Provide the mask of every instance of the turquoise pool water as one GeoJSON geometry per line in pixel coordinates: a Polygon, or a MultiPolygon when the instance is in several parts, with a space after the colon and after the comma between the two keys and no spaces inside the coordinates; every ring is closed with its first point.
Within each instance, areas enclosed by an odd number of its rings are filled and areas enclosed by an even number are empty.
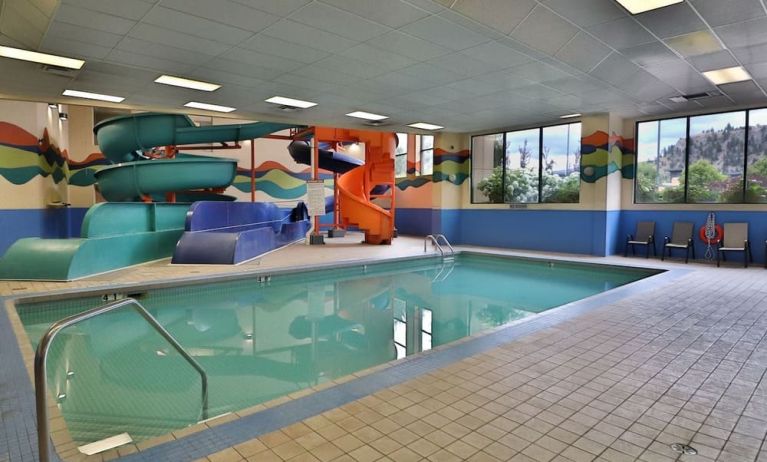
{"type": "MultiPolygon", "coordinates": [[[[264,282],[255,279],[154,290],[137,298],[207,371],[210,386],[210,416],[238,410],[428,349],[650,276],[656,271],[548,261],[462,254],[452,263],[429,259],[274,275],[264,282]]],[[[90,442],[127,431],[137,442],[196,423],[200,416],[200,377],[135,311],[121,310],[86,321],[62,332],[50,349],[48,372],[51,393],[58,401],[71,435],[79,443],[90,442]]],[[[21,305],[17,309],[30,339],[35,343],[54,321],[103,303],[99,297],[21,305]]]]}

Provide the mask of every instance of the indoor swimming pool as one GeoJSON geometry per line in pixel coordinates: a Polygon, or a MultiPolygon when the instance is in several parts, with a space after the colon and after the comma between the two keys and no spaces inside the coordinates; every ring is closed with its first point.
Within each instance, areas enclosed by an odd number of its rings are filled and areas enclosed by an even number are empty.
{"type": "MultiPolygon", "coordinates": [[[[117,298],[133,295],[206,371],[209,383],[209,417],[236,411],[424,351],[659,273],[655,270],[461,253],[453,260],[431,258],[258,276],[249,279],[116,294],[117,298]]],[[[73,440],[79,445],[126,432],[137,442],[197,423],[201,418],[200,375],[134,310],[124,309],[99,316],[63,330],[51,346],[48,364],[49,396],[57,401],[73,440]]],[[[33,345],[55,321],[103,304],[103,297],[96,297],[18,304],[16,308],[33,345]]]]}

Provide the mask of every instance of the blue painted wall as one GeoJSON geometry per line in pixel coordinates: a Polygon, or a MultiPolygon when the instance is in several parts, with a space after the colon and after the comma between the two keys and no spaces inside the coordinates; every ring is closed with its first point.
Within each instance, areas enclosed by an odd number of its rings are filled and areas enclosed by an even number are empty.
{"type": "MultiPolygon", "coordinates": [[[[658,241],[658,251],[660,251],[664,236],[670,236],[674,221],[686,221],[695,223],[695,245],[697,258],[703,258],[707,246],[699,239],[697,234],[700,227],[704,226],[709,211],[678,211],[654,210],[632,211],[623,210],[621,214],[618,243],[618,253],[623,252],[623,246],[627,234],[634,234],[638,221],[656,221],[656,237],[658,241]]],[[[728,222],[749,222],[749,238],[752,242],[752,249],[755,262],[763,263],[765,259],[765,239],[767,239],[767,212],[751,211],[715,211],[717,223],[722,224],[728,222]]],[[[733,255],[732,259],[739,259],[739,256],[733,255]]],[[[677,251],[676,256],[681,253],[677,251]]]]}
{"type": "Polygon", "coordinates": [[[13,244],[16,240],[27,237],[61,238],[79,236],[83,218],[88,209],[84,208],[69,208],[65,209],[8,209],[0,210],[0,255],[4,254],[8,247],[13,244]]]}

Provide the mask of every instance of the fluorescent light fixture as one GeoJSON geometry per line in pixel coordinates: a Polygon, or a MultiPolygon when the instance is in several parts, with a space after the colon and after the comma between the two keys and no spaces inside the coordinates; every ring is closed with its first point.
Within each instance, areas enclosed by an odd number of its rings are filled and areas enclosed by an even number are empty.
{"type": "Polygon", "coordinates": [[[0,46],[0,56],[15,59],[34,62],[72,69],[79,69],[84,65],[85,61],[77,59],[42,53],[4,46],[0,46]]]}
{"type": "Polygon", "coordinates": [[[684,2],[682,0],[617,0],[624,8],[634,15],[648,11],[657,9],[684,2]]]}
{"type": "Polygon", "coordinates": [[[62,121],[67,121],[68,119],[68,114],[66,113],[59,113],[59,119],[62,121]]]}
{"type": "Polygon", "coordinates": [[[273,104],[295,107],[304,109],[312,107],[317,105],[317,103],[306,101],[290,98],[279,96],[274,96],[264,101],[273,104]]]}
{"type": "Polygon", "coordinates": [[[583,115],[580,113],[572,113],[574,114],[569,114],[560,116],[561,119],[574,118],[580,117],[583,115]]]}
{"type": "Polygon", "coordinates": [[[198,102],[189,102],[184,105],[186,107],[207,110],[219,112],[226,112],[224,113],[232,112],[236,110],[236,108],[205,103],[198,102]]]}
{"type": "Polygon", "coordinates": [[[167,75],[163,75],[154,80],[154,82],[162,84],[175,86],[210,92],[214,91],[221,87],[221,85],[200,81],[167,75]]]}
{"type": "Polygon", "coordinates": [[[126,98],[122,97],[102,94],[80,91],[74,90],[65,90],[62,95],[66,96],[96,100],[118,103],[122,102],[126,98]]]}
{"type": "Polygon", "coordinates": [[[439,130],[444,128],[443,126],[427,123],[422,122],[418,122],[418,123],[409,124],[408,126],[414,128],[426,130],[439,130]]]}
{"type": "Polygon", "coordinates": [[[346,114],[346,116],[364,119],[368,120],[377,121],[388,119],[390,117],[386,116],[362,111],[354,111],[346,114]]]}
{"type": "Polygon", "coordinates": [[[752,78],[747,71],[740,66],[733,67],[703,72],[703,75],[715,85],[719,85],[749,80],[752,78]]]}
{"type": "Polygon", "coordinates": [[[48,103],[49,110],[50,109],[54,109],[58,110],[58,103],[48,103]]]}

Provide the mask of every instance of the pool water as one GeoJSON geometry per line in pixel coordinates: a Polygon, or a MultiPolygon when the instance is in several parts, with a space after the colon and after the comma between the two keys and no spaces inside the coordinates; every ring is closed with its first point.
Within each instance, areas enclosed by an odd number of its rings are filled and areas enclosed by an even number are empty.
{"type": "MultiPolygon", "coordinates": [[[[252,406],[371,367],[428,349],[656,274],[651,270],[465,254],[459,255],[453,263],[434,258],[274,275],[265,280],[254,279],[153,290],[137,298],[204,368],[209,376],[209,416],[214,416],[252,406]]],[[[85,444],[127,431],[136,442],[191,425],[201,419],[200,376],[135,311],[125,309],[97,317],[62,331],[51,346],[48,367],[50,393],[58,402],[73,440],[85,444]]],[[[91,298],[19,305],[18,311],[30,339],[34,344],[55,320],[103,304],[100,298],[91,298]]]]}

